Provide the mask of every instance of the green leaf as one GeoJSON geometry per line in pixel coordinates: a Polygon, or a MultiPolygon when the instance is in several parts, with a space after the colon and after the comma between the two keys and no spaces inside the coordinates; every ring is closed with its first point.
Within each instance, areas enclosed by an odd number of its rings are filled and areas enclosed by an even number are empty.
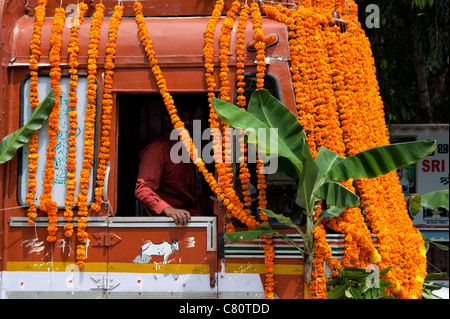
{"type": "Polygon", "coordinates": [[[388,287],[392,287],[393,285],[392,283],[384,279],[380,279],[378,283],[380,287],[384,288],[388,287]]]}
{"type": "Polygon", "coordinates": [[[426,246],[427,246],[426,248],[428,251],[428,247],[430,243],[434,245],[438,248],[444,251],[446,251],[450,248],[449,247],[442,245],[432,241],[426,236],[422,233],[422,237],[424,241],[426,246]]]}
{"type": "Polygon", "coordinates": [[[441,190],[428,193],[421,196],[421,206],[422,206],[428,209],[435,210],[441,207],[446,209],[449,210],[449,190],[447,189],[445,190],[441,190]]]}
{"type": "Polygon", "coordinates": [[[360,295],[364,295],[371,287],[370,285],[366,285],[365,283],[362,285],[361,285],[358,291],[359,291],[360,295]]]}
{"type": "MultiPolygon", "coordinates": [[[[313,158],[310,151],[309,146],[305,145],[304,150],[302,157],[303,168],[300,175],[298,187],[296,197],[296,204],[306,209],[308,213],[312,213],[311,208],[316,203],[311,203],[316,201],[312,196],[313,191],[318,179],[319,175],[319,168],[313,158]]],[[[304,132],[301,133],[305,136],[305,142],[306,140],[306,136],[304,132]]]]}
{"type": "Polygon", "coordinates": [[[294,223],[290,218],[281,214],[274,213],[273,211],[267,209],[261,208],[259,208],[265,215],[271,218],[275,218],[277,221],[291,228],[296,229],[300,234],[304,234],[303,233],[299,226],[294,223]]]}
{"type": "Polygon", "coordinates": [[[274,235],[282,238],[291,244],[295,247],[301,252],[304,258],[304,253],[303,249],[299,246],[290,238],[286,234],[273,230],[270,225],[262,225],[250,231],[246,231],[227,233],[224,234],[224,240],[231,242],[236,242],[251,241],[265,235],[265,236],[269,236],[274,235]]]}
{"type": "Polygon", "coordinates": [[[411,215],[411,218],[414,218],[417,213],[419,213],[421,209],[421,196],[418,194],[412,194],[408,200],[407,201],[408,206],[410,215],[411,215]]]}
{"type": "Polygon", "coordinates": [[[373,296],[373,289],[369,289],[369,291],[368,289],[364,295],[364,299],[374,299],[373,296]]]}
{"type": "Polygon", "coordinates": [[[442,277],[443,276],[448,276],[448,273],[446,272],[442,272],[444,273],[428,273],[426,277],[425,276],[425,280],[434,280],[442,277]]]}
{"type": "Polygon", "coordinates": [[[303,153],[304,143],[306,140],[306,135],[300,135],[303,130],[296,116],[277,99],[270,94],[268,90],[262,89],[254,92],[251,97],[248,107],[248,112],[271,128],[277,128],[280,137],[286,144],[297,158],[300,159],[303,153]]]}
{"type": "Polygon", "coordinates": [[[277,233],[276,231],[272,229],[269,225],[262,225],[250,231],[246,231],[227,233],[223,234],[226,241],[234,242],[251,241],[264,235],[273,235],[277,233]]]}
{"type": "Polygon", "coordinates": [[[288,159],[293,163],[296,170],[298,171],[296,175],[299,176],[302,168],[302,155],[305,142],[301,140],[307,137],[301,134],[303,130],[294,114],[266,90],[262,89],[254,92],[249,103],[249,111],[245,111],[232,104],[213,97],[212,103],[215,110],[224,122],[231,127],[245,130],[250,132],[249,141],[254,143],[258,143],[258,148],[273,155],[277,154],[288,159]],[[271,145],[268,138],[270,133],[276,135],[271,137],[276,140],[276,149],[271,149],[271,145]],[[260,132],[264,132],[266,139],[258,138],[260,132]],[[277,130],[269,130],[272,128],[277,130]],[[260,131],[258,129],[264,129],[260,131]]]}
{"type": "Polygon", "coordinates": [[[322,175],[326,175],[330,168],[337,164],[345,159],[327,148],[322,146],[318,152],[315,161],[320,171],[319,174],[322,175]]]}
{"type": "MultiPolygon", "coordinates": [[[[299,167],[303,167],[300,165],[296,165],[289,159],[285,157],[279,156],[277,160],[278,160],[277,171],[285,174],[290,178],[298,180],[300,178],[299,167]]],[[[263,159],[265,160],[264,156],[263,159]]]]}
{"type": "Polygon", "coordinates": [[[341,299],[344,295],[346,290],[346,286],[345,285],[341,285],[334,288],[330,291],[327,293],[326,298],[329,299],[341,299]]]}
{"type": "Polygon", "coordinates": [[[340,207],[330,206],[329,208],[325,210],[320,212],[319,216],[317,219],[314,224],[314,227],[316,227],[321,219],[323,218],[332,217],[336,217],[340,215],[344,210],[346,208],[340,207]]]}
{"type": "Polygon", "coordinates": [[[351,267],[353,268],[347,268],[343,270],[339,271],[342,276],[352,280],[358,278],[363,277],[367,277],[369,273],[366,273],[364,269],[355,268],[351,267]]]}
{"type": "Polygon", "coordinates": [[[356,288],[352,287],[351,287],[347,289],[345,293],[346,297],[350,299],[362,299],[362,297],[358,290],[356,288]]]}
{"type": "Polygon", "coordinates": [[[426,290],[422,290],[422,297],[425,299],[438,299],[438,298],[432,295],[432,293],[426,290]]]}
{"type": "Polygon", "coordinates": [[[8,161],[13,158],[19,148],[28,143],[37,130],[41,128],[46,119],[47,119],[53,108],[54,103],[55,99],[53,90],[51,90],[40,104],[36,107],[27,123],[19,129],[3,138],[0,144],[0,165],[8,161]]]}
{"type": "Polygon", "coordinates": [[[440,290],[442,287],[443,286],[437,285],[432,284],[434,283],[426,283],[426,281],[423,285],[423,288],[431,292],[432,291],[440,290]]]}
{"type": "Polygon", "coordinates": [[[392,267],[393,266],[388,266],[390,267],[387,267],[379,271],[380,276],[387,274],[392,267]]]}
{"type": "Polygon", "coordinates": [[[379,299],[380,291],[380,289],[378,288],[374,288],[370,289],[372,290],[372,298],[370,299],[379,299]]]}
{"type": "Polygon", "coordinates": [[[341,161],[335,165],[328,171],[327,176],[334,181],[345,181],[349,179],[371,178],[383,175],[400,168],[414,163],[431,153],[436,148],[436,141],[414,141],[412,142],[398,143],[376,147],[353,155],[341,161]]]}
{"type": "Polygon", "coordinates": [[[357,207],[360,203],[360,198],[355,194],[351,191],[342,185],[334,181],[330,181],[321,185],[319,188],[314,190],[313,193],[317,198],[326,200],[327,204],[342,208],[349,207],[357,207]]]}
{"type": "Polygon", "coordinates": [[[334,286],[338,284],[341,284],[343,280],[343,278],[341,277],[337,277],[337,278],[327,281],[326,284],[328,286],[334,286]]]}

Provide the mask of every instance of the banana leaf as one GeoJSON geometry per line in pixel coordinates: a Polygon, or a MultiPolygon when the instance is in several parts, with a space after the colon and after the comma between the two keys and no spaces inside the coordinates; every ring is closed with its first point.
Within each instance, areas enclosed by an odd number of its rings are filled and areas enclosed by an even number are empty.
{"type": "Polygon", "coordinates": [[[37,130],[41,128],[43,124],[48,117],[52,110],[54,105],[55,99],[53,90],[51,90],[44,99],[35,109],[27,123],[19,129],[3,138],[0,144],[0,165],[8,161],[13,158],[19,148],[28,143],[37,130]]]}
{"type": "Polygon", "coordinates": [[[277,154],[282,157],[289,159],[292,164],[290,167],[296,170],[295,176],[299,176],[302,169],[302,160],[305,135],[302,128],[294,114],[288,109],[265,89],[261,89],[254,92],[249,102],[248,111],[245,111],[234,105],[225,101],[215,98],[211,101],[216,112],[228,126],[245,130],[249,132],[249,142],[258,143],[258,147],[260,151],[270,152],[272,154],[277,154]],[[275,134],[276,146],[277,149],[271,149],[271,145],[267,140],[268,134],[275,134]],[[266,138],[257,139],[259,132],[264,132],[266,138]]]}
{"type": "Polygon", "coordinates": [[[418,194],[412,194],[408,199],[407,201],[410,217],[413,218],[418,214],[421,209],[421,196],[418,194]]]}
{"type": "Polygon", "coordinates": [[[360,198],[355,194],[351,191],[342,185],[334,181],[330,181],[323,184],[312,192],[318,199],[326,199],[327,204],[342,208],[349,207],[354,207],[359,206],[360,202],[360,198]]]}
{"type": "Polygon", "coordinates": [[[273,230],[269,225],[262,225],[250,231],[245,231],[226,233],[224,235],[224,239],[227,241],[234,242],[251,241],[255,239],[265,235],[268,236],[277,234],[277,231],[273,230]]]}
{"type": "Polygon", "coordinates": [[[273,230],[270,225],[262,225],[250,231],[245,231],[226,233],[224,235],[224,240],[231,242],[236,242],[251,241],[258,238],[262,236],[277,236],[284,239],[298,249],[304,258],[304,250],[298,245],[290,238],[286,234],[273,230]]]}
{"type": "Polygon", "coordinates": [[[291,228],[296,229],[300,234],[304,234],[303,233],[299,226],[298,226],[288,217],[281,214],[277,214],[270,210],[262,208],[259,208],[265,215],[271,218],[274,218],[279,222],[291,228]]]}
{"type": "Polygon", "coordinates": [[[320,212],[319,216],[315,222],[314,223],[314,228],[317,226],[322,218],[332,217],[336,217],[340,215],[344,210],[346,208],[341,207],[331,206],[329,208],[325,210],[320,212]]]}
{"type": "Polygon", "coordinates": [[[356,154],[341,161],[336,164],[328,170],[327,177],[335,181],[345,181],[349,179],[371,178],[383,175],[402,167],[409,165],[418,161],[434,151],[436,145],[436,141],[414,141],[412,142],[398,143],[376,147],[356,154]]]}
{"type": "MultiPolygon", "coordinates": [[[[310,151],[309,146],[305,146],[303,153],[303,169],[300,175],[296,198],[295,201],[297,205],[306,209],[308,213],[311,213],[317,201],[312,195],[318,179],[320,178],[320,170],[316,162],[313,158],[310,151]]],[[[305,134],[304,132],[301,133],[305,134]]]]}
{"type": "Polygon", "coordinates": [[[449,210],[449,190],[447,189],[445,190],[441,190],[428,193],[421,196],[421,206],[433,210],[435,210],[441,207],[446,209],[449,210]]]}
{"type": "Polygon", "coordinates": [[[407,202],[410,214],[412,219],[421,209],[422,206],[428,209],[435,210],[441,207],[449,210],[449,189],[445,190],[441,190],[428,193],[423,195],[415,194],[411,195],[407,202]]]}

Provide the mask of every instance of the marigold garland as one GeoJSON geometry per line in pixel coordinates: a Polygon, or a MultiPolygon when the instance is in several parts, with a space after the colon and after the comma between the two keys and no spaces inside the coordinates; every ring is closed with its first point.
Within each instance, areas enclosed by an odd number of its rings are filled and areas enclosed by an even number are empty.
{"type": "Polygon", "coordinates": [[[174,105],[173,99],[168,91],[165,79],[164,78],[158,65],[153,48],[152,42],[148,36],[148,32],[142,12],[142,5],[139,1],[134,4],[134,9],[136,13],[136,19],[138,26],[139,35],[145,49],[152,71],[164,100],[167,109],[171,117],[174,128],[180,128],[180,134],[183,145],[189,150],[191,158],[205,177],[205,180],[209,183],[211,190],[217,194],[222,202],[233,215],[239,219],[245,220],[246,225],[251,229],[255,228],[258,224],[256,220],[243,215],[243,205],[239,200],[233,189],[231,189],[227,192],[220,191],[220,189],[213,175],[205,168],[205,164],[202,159],[198,157],[198,151],[192,141],[187,131],[182,129],[184,128],[184,124],[179,118],[176,112],[176,108],[174,105]]]}
{"type": "MultiPolygon", "coordinates": [[[[223,100],[229,102],[231,98],[230,96],[231,88],[230,88],[228,63],[229,63],[231,31],[235,22],[235,17],[240,7],[240,2],[234,1],[223,22],[221,28],[221,32],[219,36],[220,49],[219,51],[220,71],[219,75],[220,83],[219,90],[220,94],[219,97],[223,100]]],[[[231,154],[232,144],[232,137],[230,133],[230,129],[225,123],[222,127],[222,137],[223,145],[222,149],[223,153],[223,161],[216,165],[216,170],[218,174],[220,186],[226,194],[231,194],[233,191],[233,179],[231,154]]]]}
{"type": "MultiPolygon", "coordinates": [[[[236,36],[236,78],[237,84],[236,95],[236,105],[245,111],[247,102],[244,94],[245,90],[245,83],[244,79],[245,67],[244,63],[245,57],[245,35],[246,25],[250,9],[247,5],[243,5],[240,12],[236,36]]],[[[251,196],[249,187],[250,181],[250,173],[247,164],[247,155],[246,157],[247,149],[243,135],[246,132],[242,130],[241,135],[238,140],[240,149],[242,155],[239,159],[239,177],[242,189],[243,200],[245,208],[244,210],[247,215],[251,214],[250,205],[251,207],[251,196]]],[[[233,228],[229,230],[235,229],[233,228]]]]}
{"type": "Polygon", "coordinates": [[[172,97],[167,88],[166,82],[159,67],[157,59],[155,57],[156,54],[153,48],[152,40],[150,39],[142,11],[142,4],[136,1],[133,7],[136,14],[136,20],[138,27],[138,32],[148,58],[151,69],[156,81],[168,112],[171,116],[171,120],[174,127],[180,129],[181,140],[183,144],[190,152],[190,157],[199,169],[199,170],[204,176],[210,187],[214,192],[218,193],[219,187],[214,177],[205,167],[205,163],[198,156],[198,152],[192,141],[187,131],[183,130],[184,124],[177,115],[177,111],[172,97]]]}
{"type": "MultiPolygon", "coordinates": [[[[308,137],[308,143],[313,151],[317,151],[322,144],[342,154],[342,146],[334,143],[339,139],[329,138],[329,133],[336,133],[329,120],[334,116],[332,111],[333,99],[327,86],[322,86],[325,90],[317,92],[318,80],[329,78],[325,61],[327,56],[332,67],[331,82],[339,119],[346,156],[352,155],[365,149],[389,143],[370,46],[357,18],[355,1],[344,2],[340,1],[334,4],[315,1],[302,1],[300,5],[308,10],[289,10],[281,6],[263,6],[267,15],[276,20],[285,22],[289,29],[289,44],[291,51],[291,68],[294,90],[300,118],[308,137]],[[331,13],[335,10],[341,13],[350,13],[344,17],[349,23],[347,33],[341,34],[332,24],[331,13]],[[317,43],[321,38],[328,54],[317,43]],[[309,45],[308,39],[316,41],[309,45]]],[[[355,181],[356,190],[349,180],[344,186],[359,193],[364,206],[368,224],[363,222],[359,209],[347,209],[338,218],[326,219],[327,226],[346,235],[344,259],[340,262],[332,258],[328,264],[335,269],[351,265],[364,267],[368,263],[378,263],[380,268],[395,265],[385,277],[395,285],[388,291],[402,298],[419,298],[423,280],[426,274],[426,259],[420,234],[413,226],[406,212],[406,205],[395,172],[375,179],[355,181]],[[374,248],[371,242],[367,225],[377,234],[380,254],[374,248]],[[399,239],[399,234],[408,239],[399,239]]],[[[323,256],[326,256],[326,243],[321,244],[324,234],[320,223],[315,232],[317,257],[314,261],[313,282],[316,288],[311,287],[316,297],[321,297],[325,295],[323,279],[323,256]]],[[[329,85],[326,79],[324,84],[329,85]]]]}
{"type": "MultiPolygon", "coordinates": [[[[395,286],[386,290],[399,298],[420,298],[424,279],[426,275],[426,258],[423,240],[419,232],[414,226],[408,215],[405,200],[395,171],[383,176],[368,180],[356,180],[356,186],[365,209],[366,217],[373,233],[377,234],[380,255],[382,259],[379,264],[380,268],[394,266],[385,277],[395,286]]],[[[389,144],[387,129],[384,119],[383,107],[375,74],[374,62],[370,50],[369,42],[356,18],[350,17],[353,23],[348,25],[347,32],[342,36],[346,44],[342,50],[341,55],[347,65],[355,65],[344,73],[344,77],[348,84],[345,88],[348,98],[348,102],[345,108],[340,108],[340,116],[347,122],[343,139],[350,155],[372,147],[389,144]],[[358,76],[359,81],[350,81],[358,76]],[[363,138],[357,143],[356,138],[363,138]],[[356,51],[358,55],[353,56],[356,51]]],[[[355,4],[351,0],[350,9],[355,4]]]]}
{"type": "MultiPolygon", "coordinates": [[[[333,57],[329,55],[331,39],[335,32],[331,28],[325,27],[330,21],[324,16],[300,10],[296,11],[278,6],[263,6],[264,10],[268,16],[278,21],[286,23],[289,29],[289,44],[291,51],[291,68],[293,83],[300,123],[308,133],[308,141],[314,158],[320,147],[325,146],[340,155],[345,157],[345,149],[342,139],[342,132],[337,115],[336,100],[331,86],[332,70],[330,63],[333,57]]],[[[348,209],[337,218],[323,220],[322,222],[329,220],[327,226],[335,230],[346,234],[346,246],[353,245],[353,249],[346,249],[343,261],[352,266],[365,265],[364,261],[378,255],[371,240],[370,232],[366,226],[359,208],[348,209]],[[350,253],[358,251],[358,254],[350,253]]],[[[325,237],[322,223],[318,227],[313,233],[315,240],[315,257],[313,261],[315,269],[312,273],[311,289],[313,298],[325,298],[326,290],[323,265],[331,257],[331,251],[325,237]]],[[[352,189],[351,181],[345,183],[348,188],[352,189]]]]}
{"type": "Polygon", "coordinates": [[[228,102],[230,101],[230,93],[231,91],[229,79],[229,70],[228,65],[230,53],[230,44],[231,36],[230,32],[234,25],[235,20],[235,16],[238,12],[241,4],[237,1],[233,1],[230,9],[227,13],[227,15],[222,24],[221,31],[219,38],[220,48],[219,54],[220,68],[220,86],[219,90],[221,99],[228,102]]]}
{"type": "Polygon", "coordinates": [[[65,210],[64,215],[67,222],[64,226],[66,237],[71,237],[73,233],[73,224],[71,223],[73,218],[73,209],[76,181],[75,175],[76,169],[76,149],[77,119],[77,114],[76,110],[77,104],[77,95],[76,97],[78,81],[78,52],[79,54],[78,38],[79,28],[84,20],[84,15],[88,7],[85,3],[79,3],[77,8],[77,13],[72,22],[71,27],[71,32],[69,40],[69,46],[68,50],[69,56],[69,64],[70,68],[69,72],[70,76],[69,86],[69,98],[68,105],[71,110],[69,113],[69,125],[70,129],[68,131],[69,135],[68,144],[69,146],[67,164],[67,178],[66,182],[67,186],[67,193],[65,201],[65,210]]]}
{"type": "Polygon", "coordinates": [[[110,135],[111,123],[111,115],[113,103],[112,94],[112,90],[114,70],[114,65],[116,49],[116,44],[118,28],[123,14],[123,6],[117,5],[114,8],[114,12],[111,18],[108,31],[109,40],[107,45],[104,69],[105,67],[104,90],[102,104],[102,115],[101,138],[101,145],[99,153],[99,161],[97,169],[97,175],[95,193],[95,202],[91,207],[93,211],[98,212],[100,211],[103,198],[104,186],[104,182],[107,167],[107,163],[109,159],[110,135]]]}
{"type": "MultiPolygon", "coordinates": [[[[204,39],[205,45],[203,49],[203,53],[205,58],[205,76],[207,85],[208,95],[208,99],[210,111],[210,116],[209,120],[211,128],[219,128],[218,120],[218,116],[216,113],[212,104],[212,99],[215,95],[214,90],[215,92],[216,84],[213,76],[214,70],[214,37],[217,24],[224,6],[224,0],[217,0],[214,9],[205,29],[204,34],[204,39]]],[[[221,156],[220,159],[215,157],[215,162],[217,163],[221,162],[221,156]]],[[[216,148],[219,142],[221,145],[221,141],[214,141],[216,148]]],[[[221,154],[218,151],[217,154],[221,154]]],[[[216,155],[216,152],[213,153],[216,155]]]]}
{"type": "MultiPolygon", "coordinates": [[[[85,123],[83,159],[83,163],[80,175],[79,186],[80,192],[77,196],[76,203],[78,206],[78,216],[85,219],[88,215],[87,197],[90,180],[90,176],[93,163],[94,153],[95,124],[97,92],[97,85],[96,81],[98,50],[99,46],[100,30],[104,15],[105,6],[100,2],[96,7],[93,18],[91,22],[88,55],[87,95],[87,101],[85,123]]],[[[86,250],[82,242],[77,248],[77,264],[79,268],[84,268],[86,257],[86,250]]],[[[80,230],[84,233],[83,224],[80,230]]],[[[81,236],[76,236],[83,238],[82,233],[81,236]]]]}
{"type": "MultiPolygon", "coordinates": [[[[91,204],[91,209],[96,212],[100,212],[103,199],[104,183],[109,155],[111,120],[112,105],[113,107],[112,92],[115,56],[116,50],[116,44],[118,29],[123,13],[123,6],[117,4],[114,8],[114,12],[111,18],[108,30],[108,40],[104,67],[105,71],[102,104],[101,144],[99,152],[99,161],[97,169],[97,175],[95,193],[95,203],[91,204]]],[[[86,249],[85,245],[89,234],[86,232],[87,222],[87,216],[81,216],[79,212],[77,236],[79,243],[77,250],[77,254],[78,264],[83,266],[86,258],[86,249]]]]}
{"type": "Polygon", "coordinates": [[[60,58],[62,43],[61,34],[64,26],[65,18],[65,8],[56,8],[50,38],[51,50],[50,48],[49,58],[51,66],[50,77],[51,77],[50,84],[55,94],[55,101],[53,109],[48,119],[49,123],[48,133],[49,139],[47,149],[46,162],[44,176],[44,190],[40,197],[41,202],[40,207],[41,210],[47,212],[48,221],[49,221],[47,241],[52,242],[56,241],[56,233],[58,229],[57,224],[57,211],[58,213],[57,203],[52,198],[53,179],[55,170],[54,165],[55,150],[57,142],[57,134],[59,127],[59,112],[61,90],[59,83],[61,77],[60,58]]]}
{"type": "Polygon", "coordinates": [[[259,6],[255,1],[250,6],[251,15],[253,24],[254,33],[254,37],[257,42],[255,44],[257,64],[256,68],[257,72],[256,77],[257,75],[257,89],[260,89],[264,87],[264,79],[266,67],[265,56],[265,42],[263,41],[264,37],[264,33],[262,27],[262,18],[259,6]]]}
{"type": "MultiPolygon", "coordinates": [[[[30,75],[29,102],[32,110],[39,105],[38,92],[38,64],[41,53],[40,49],[41,39],[41,33],[42,27],[45,17],[45,13],[47,4],[47,0],[39,0],[36,8],[35,9],[35,19],[32,37],[30,45],[30,54],[29,63],[30,75]]],[[[37,216],[37,206],[35,202],[35,197],[37,184],[36,180],[37,162],[39,157],[38,152],[38,134],[37,130],[29,142],[28,169],[29,174],[28,176],[26,202],[29,206],[27,212],[28,220],[28,224],[34,225],[34,220],[37,216]]]]}

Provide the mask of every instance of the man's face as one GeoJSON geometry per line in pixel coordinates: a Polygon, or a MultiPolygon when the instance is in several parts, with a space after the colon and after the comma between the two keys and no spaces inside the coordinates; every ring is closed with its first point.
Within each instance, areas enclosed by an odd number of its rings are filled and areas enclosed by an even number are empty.
{"type": "Polygon", "coordinates": [[[187,129],[191,136],[192,136],[193,130],[193,116],[194,116],[193,112],[189,111],[182,111],[178,112],[178,114],[179,117],[184,124],[186,129],[187,129]]]}

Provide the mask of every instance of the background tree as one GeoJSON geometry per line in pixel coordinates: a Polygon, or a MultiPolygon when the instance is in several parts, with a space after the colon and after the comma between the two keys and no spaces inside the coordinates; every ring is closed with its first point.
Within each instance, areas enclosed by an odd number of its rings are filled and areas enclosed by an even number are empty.
{"type": "Polygon", "coordinates": [[[360,19],[370,41],[375,60],[380,91],[385,107],[388,123],[449,123],[449,118],[449,16],[449,0],[398,0],[394,1],[386,0],[377,1],[369,0],[356,0],[360,19]],[[379,8],[380,23],[378,28],[364,21],[370,17],[371,11],[366,9],[371,4],[377,4],[379,8]]]}

